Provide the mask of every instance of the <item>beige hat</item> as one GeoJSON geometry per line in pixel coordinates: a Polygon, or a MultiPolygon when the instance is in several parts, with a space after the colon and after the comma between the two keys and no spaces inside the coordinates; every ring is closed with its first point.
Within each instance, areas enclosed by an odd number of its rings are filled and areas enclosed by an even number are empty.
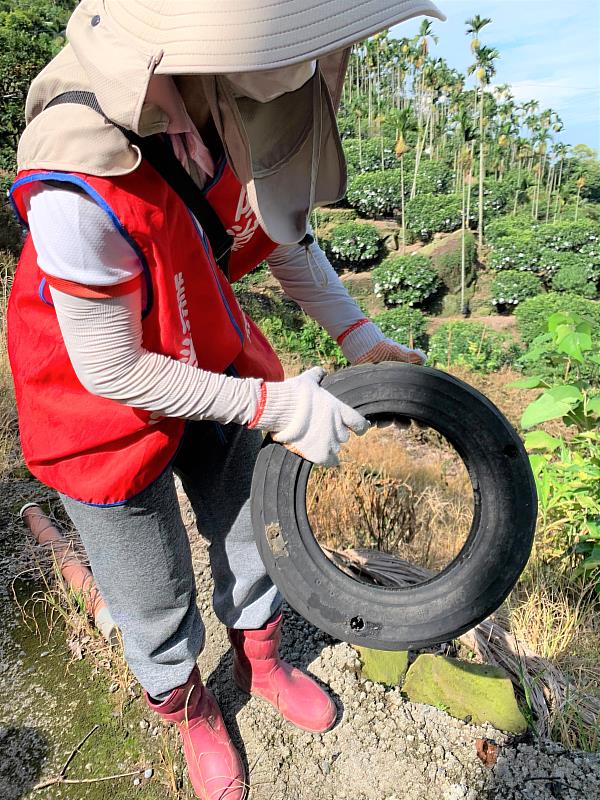
{"type": "MultiPolygon", "coordinates": [[[[106,116],[116,124],[144,135],[166,129],[166,121],[144,103],[152,74],[195,75],[202,86],[231,165],[239,180],[247,187],[249,200],[264,229],[276,242],[295,243],[304,237],[311,208],[340,200],[345,191],[346,169],[335,120],[351,44],[407,19],[423,14],[446,19],[430,0],[374,0],[347,2],[340,0],[182,0],[82,0],[72,16],[66,31],[70,46],[106,116]],[[317,59],[315,75],[303,86],[267,103],[236,96],[224,73],[247,73],[280,68],[317,59]]],[[[42,111],[52,81],[42,79],[28,100],[29,119],[42,111]]]]}
{"type": "Polygon", "coordinates": [[[76,25],[81,43],[92,54],[115,37],[124,42],[127,48],[145,56],[147,63],[154,59],[158,62],[156,72],[171,74],[246,72],[275,68],[319,58],[327,53],[338,51],[375,33],[415,16],[428,15],[444,20],[444,16],[430,0],[367,0],[362,2],[339,0],[216,0],[82,0],[71,21],[69,39],[76,25]],[[87,36],[81,36],[81,22],[89,28],[87,36]]]}

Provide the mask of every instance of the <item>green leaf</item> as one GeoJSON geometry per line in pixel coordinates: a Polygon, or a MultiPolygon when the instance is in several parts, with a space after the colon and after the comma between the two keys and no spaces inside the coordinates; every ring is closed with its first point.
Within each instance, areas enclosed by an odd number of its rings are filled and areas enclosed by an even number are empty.
{"type": "Polygon", "coordinates": [[[600,566],[600,545],[595,545],[590,555],[584,559],[583,565],[586,569],[590,569],[594,567],[600,566]]]}
{"type": "Polygon", "coordinates": [[[533,454],[529,456],[530,463],[533,473],[537,476],[547,465],[547,460],[541,455],[537,454],[533,454]]]}
{"type": "Polygon", "coordinates": [[[547,387],[548,385],[541,376],[531,376],[514,381],[508,384],[508,388],[531,389],[543,387],[547,387]]]}
{"type": "Polygon", "coordinates": [[[588,400],[587,407],[588,413],[600,414],[600,396],[595,396],[588,400]]]}
{"type": "Polygon", "coordinates": [[[556,312],[549,317],[547,321],[547,327],[548,331],[554,333],[559,326],[566,325],[573,325],[574,321],[571,315],[565,312],[556,312]]]}
{"type": "Polygon", "coordinates": [[[555,387],[545,392],[525,409],[521,419],[521,426],[526,429],[546,421],[563,417],[582,402],[583,397],[580,391],[575,387],[566,385],[555,387]]]}
{"type": "Polygon", "coordinates": [[[600,540],[600,523],[596,523],[592,521],[588,521],[589,531],[587,535],[587,538],[600,540]]]}
{"type": "Polygon", "coordinates": [[[557,351],[564,353],[582,364],[585,360],[584,353],[592,348],[592,343],[591,336],[585,334],[573,332],[569,332],[557,342],[557,351]]]}
{"type": "Polygon", "coordinates": [[[554,451],[563,444],[563,440],[553,437],[544,431],[540,430],[536,430],[528,433],[525,436],[525,446],[528,451],[539,450],[554,451]]]}

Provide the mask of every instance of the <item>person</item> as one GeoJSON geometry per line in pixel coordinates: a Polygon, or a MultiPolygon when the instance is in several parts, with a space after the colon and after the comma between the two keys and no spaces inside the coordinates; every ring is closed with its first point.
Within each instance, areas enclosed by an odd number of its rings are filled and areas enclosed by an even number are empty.
{"type": "Polygon", "coordinates": [[[126,658],[154,711],[180,727],[190,779],[199,798],[237,800],[245,795],[245,772],[212,693],[203,684],[195,662],[204,645],[204,628],[198,611],[189,542],[180,515],[173,475],[179,476],[208,544],[215,613],[227,628],[233,651],[233,679],[242,690],[266,699],[290,722],[310,732],[326,732],[336,721],[336,706],[312,678],[279,658],[283,600],[266,572],[255,543],[248,509],[252,470],[264,433],[317,465],[334,465],[349,433],[364,434],[369,422],[319,386],[324,371],[317,367],[286,380],[278,358],[261,332],[238,304],[230,285],[265,259],[284,291],[337,340],[351,365],[389,360],[421,364],[426,356],[388,338],[360,311],[313,238],[308,219],[313,207],[338,201],[345,194],[345,163],[334,116],[352,44],[414,15],[444,16],[427,0],[373,0],[367,4],[297,0],[209,3],[204,0],[82,0],[69,21],[66,46],[33,82],[27,101],[27,126],[18,146],[19,173],[10,193],[15,210],[29,230],[15,277],[8,312],[9,352],[15,385],[23,453],[32,474],[57,491],[86,548],[96,581],[123,636],[126,658]],[[217,252],[224,229],[228,245],[217,252]]]}

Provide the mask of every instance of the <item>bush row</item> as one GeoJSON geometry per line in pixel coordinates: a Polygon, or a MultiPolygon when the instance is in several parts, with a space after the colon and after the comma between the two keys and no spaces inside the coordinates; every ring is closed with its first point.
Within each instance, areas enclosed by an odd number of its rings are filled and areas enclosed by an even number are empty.
{"type": "MultiPolygon", "coordinates": [[[[429,241],[434,233],[455,231],[462,225],[462,199],[459,194],[447,193],[450,188],[449,176],[437,162],[424,162],[429,166],[418,176],[416,197],[409,199],[412,181],[405,179],[405,224],[421,241],[429,241]]],[[[362,215],[368,217],[399,216],[402,202],[400,169],[393,169],[384,172],[362,173],[350,179],[346,197],[348,204],[362,215]]],[[[488,180],[484,189],[484,218],[488,219],[500,213],[506,206],[508,196],[505,187],[494,181],[488,180]]],[[[478,214],[478,199],[473,197],[468,220],[470,226],[476,225],[478,214]]]]}
{"type": "MultiPolygon", "coordinates": [[[[512,280],[514,271],[533,274],[540,280],[538,292],[544,287],[561,292],[573,292],[588,298],[596,298],[600,279],[600,226],[587,220],[534,225],[522,216],[507,218],[490,224],[486,233],[487,239],[493,246],[490,262],[491,268],[497,271],[510,271],[512,280]]],[[[531,278],[516,280],[520,287],[534,287],[531,278]]],[[[500,282],[503,288],[508,279],[500,282]]]]}

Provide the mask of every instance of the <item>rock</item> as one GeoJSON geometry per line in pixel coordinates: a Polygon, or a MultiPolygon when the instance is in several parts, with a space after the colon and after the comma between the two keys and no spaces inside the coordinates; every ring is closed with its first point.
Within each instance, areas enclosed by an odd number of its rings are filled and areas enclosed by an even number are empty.
{"type": "Polygon", "coordinates": [[[362,674],[369,679],[364,686],[369,692],[373,687],[371,681],[392,685],[401,685],[408,667],[408,651],[383,651],[360,646],[356,646],[362,661],[362,674]]]}
{"type": "Polygon", "coordinates": [[[144,777],[147,781],[148,780],[153,777],[153,775],[154,773],[152,768],[149,768],[144,771],[144,777]]]}
{"type": "Polygon", "coordinates": [[[488,722],[499,730],[520,734],[527,730],[527,723],[518,707],[511,681],[501,668],[461,661],[444,656],[421,654],[409,669],[402,689],[411,701],[438,707],[460,720],[469,715],[475,725],[488,722]]]}

